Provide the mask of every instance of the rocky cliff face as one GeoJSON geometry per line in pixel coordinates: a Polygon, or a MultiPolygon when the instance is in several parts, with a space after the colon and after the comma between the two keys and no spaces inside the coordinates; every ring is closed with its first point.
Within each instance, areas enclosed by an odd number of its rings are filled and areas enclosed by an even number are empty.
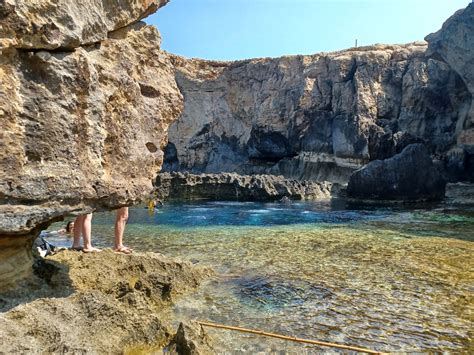
{"type": "Polygon", "coordinates": [[[2,0],[0,10],[1,25],[0,30],[1,47],[12,47],[31,50],[46,49],[72,50],[86,44],[98,43],[108,38],[109,33],[128,26],[156,11],[159,7],[164,6],[170,0],[129,0],[125,1],[93,0],[72,1],[64,0],[49,1],[41,0],[2,0]]]}
{"type": "Polygon", "coordinates": [[[172,58],[177,70],[177,82],[185,98],[184,111],[178,120],[169,129],[169,144],[166,149],[164,170],[170,171],[217,172],[225,171],[246,174],[269,173],[293,178],[346,183],[352,172],[372,160],[388,158],[400,152],[411,143],[424,142],[431,153],[453,168],[448,169],[451,180],[473,179],[468,170],[472,153],[467,146],[473,145],[470,128],[473,115],[470,111],[472,100],[472,40],[474,33],[472,29],[474,7],[472,3],[464,12],[456,14],[458,20],[449,20],[437,38],[437,43],[450,43],[444,51],[446,60],[424,42],[398,46],[379,45],[316,55],[258,59],[235,62],[218,62],[172,58]],[[457,46],[450,38],[458,36],[460,30],[466,37],[457,46]],[[456,54],[452,54],[450,46],[456,46],[456,54]],[[462,31],[458,24],[465,24],[462,31]]]}
{"type": "Polygon", "coordinates": [[[457,144],[457,149],[453,150],[450,168],[453,170],[459,170],[459,165],[465,165],[466,175],[470,181],[474,181],[474,75],[474,3],[471,2],[467,8],[457,12],[444,23],[441,30],[426,37],[429,44],[428,54],[445,62],[459,74],[469,91],[471,98],[471,104],[469,113],[464,122],[460,122],[463,131],[458,135],[457,144]]]}
{"type": "Polygon", "coordinates": [[[53,220],[72,212],[82,213],[97,209],[107,209],[133,203],[151,190],[151,179],[161,167],[167,127],[182,111],[182,98],[175,81],[174,69],[167,55],[159,50],[160,36],[156,28],[137,21],[164,4],[164,0],[147,0],[107,1],[103,0],[46,2],[42,1],[7,1],[0,2],[1,38],[0,73],[0,250],[0,287],[28,273],[31,268],[30,244],[38,231],[53,220]]]}

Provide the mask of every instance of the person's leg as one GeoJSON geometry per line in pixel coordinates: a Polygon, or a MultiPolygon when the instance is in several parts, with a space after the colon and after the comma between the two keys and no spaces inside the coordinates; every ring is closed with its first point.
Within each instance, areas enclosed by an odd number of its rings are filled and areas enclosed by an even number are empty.
{"type": "Polygon", "coordinates": [[[92,248],[91,237],[91,229],[92,213],[91,213],[84,216],[84,221],[82,227],[82,232],[84,244],[84,248],[83,251],[86,252],[92,252],[101,250],[93,247],[92,248]]]}
{"type": "Polygon", "coordinates": [[[77,250],[79,250],[81,247],[80,239],[82,230],[83,223],[84,221],[85,215],[80,215],[78,216],[77,216],[74,223],[75,227],[73,231],[73,238],[74,236],[73,242],[72,249],[77,250]]]}
{"type": "Polygon", "coordinates": [[[119,209],[118,208],[116,215],[115,229],[115,233],[114,250],[119,251],[123,251],[127,250],[130,251],[130,249],[125,247],[123,244],[123,236],[125,228],[126,223],[128,219],[128,207],[123,207],[119,209]]]}

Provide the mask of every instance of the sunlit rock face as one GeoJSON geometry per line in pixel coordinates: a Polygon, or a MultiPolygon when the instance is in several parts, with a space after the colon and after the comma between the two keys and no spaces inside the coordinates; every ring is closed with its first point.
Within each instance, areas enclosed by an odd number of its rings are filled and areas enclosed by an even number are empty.
{"type": "MultiPolygon", "coordinates": [[[[151,181],[161,166],[163,158],[162,148],[166,143],[166,132],[170,123],[179,116],[182,109],[182,97],[176,84],[173,66],[165,53],[159,50],[160,36],[156,28],[136,21],[162,5],[164,1],[92,1],[70,2],[18,1],[13,6],[7,1],[1,4],[3,36],[11,40],[9,46],[3,48],[0,57],[0,202],[0,245],[8,246],[0,249],[0,258],[5,264],[8,258],[30,259],[29,248],[8,240],[22,237],[23,244],[30,243],[38,231],[53,220],[72,212],[86,212],[123,206],[139,200],[152,189],[151,181]],[[92,39],[78,29],[73,17],[83,11],[86,22],[93,28],[100,28],[102,32],[92,39]],[[14,27],[14,18],[32,22],[30,27],[14,27]],[[44,21],[55,24],[55,35],[47,35],[44,21]],[[108,18],[106,8],[115,9],[108,18]],[[78,30],[84,37],[78,36],[78,30]]],[[[30,272],[28,263],[14,263],[16,270],[0,266],[0,286],[8,284],[8,277],[30,272]]]]}
{"type": "Polygon", "coordinates": [[[34,50],[43,49],[73,49],[86,44],[96,43],[107,39],[109,33],[134,23],[154,12],[160,7],[166,4],[170,0],[83,0],[79,1],[63,0],[50,1],[42,0],[3,0],[0,4],[0,17],[2,25],[0,29],[0,42],[3,46],[34,50]]]}
{"type": "MultiPolygon", "coordinates": [[[[470,69],[460,70],[448,60],[427,53],[427,42],[421,42],[404,45],[378,45],[310,56],[294,56],[272,59],[268,58],[234,62],[219,62],[191,60],[176,57],[172,60],[177,68],[177,82],[185,98],[184,112],[169,129],[169,144],[166,149],[164,171],[219,172],[235,172],[243,174],[275,174],[293,178],[346,183],[353,172],[373,160],[389,158],[399,153],[409,144],[425,143],[430,153],[442,160],[451,181],[472,179],[466,159],[468,153],[460,143],[469,132],[466,122],[471,104],[470,69]]],[[[469,55],[460,54],[459,67],[472,56],[472,44],[466,42],[464,50],[471,51],[469,55]]],[[[472,42],[472,18],[464,18],[457,22],[470,22],[464,28],[472,42]]]]}

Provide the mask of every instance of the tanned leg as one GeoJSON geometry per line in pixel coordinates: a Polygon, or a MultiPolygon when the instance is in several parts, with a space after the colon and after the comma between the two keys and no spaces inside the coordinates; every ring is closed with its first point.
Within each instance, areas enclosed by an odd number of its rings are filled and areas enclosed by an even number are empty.
{"type": "Polygon", "coordinates": [[[115,233],[114,250],[118,251],[122,251],[126,250],[130,251],[130,249],[126,248],[123,244],[123,237],[125,229],[125,226],[128,219],[128,207],[123,207],[117,210],[115,226],[115,233]]]}
{"type": "Polygon", "coordinates": [[[100,251],[100,249],[95,248],[92,246],[91,237],[91,229],[92,213],[91,213],[84,216],[84,220],[82,228],[83,242],[84,240],[84,247],[83,251],[86,252],[93,252],[100,251]]]}
{"type": "Polygon", "coordinates": [[[83,223],[84,221],[85,215],[81,215],[77,216],[74,223],[75,227],[73,231],[73,238],[74,236],[73,242],[72,249],[77,249],[81,248],[80,238],[81,236],[83,223]]]}

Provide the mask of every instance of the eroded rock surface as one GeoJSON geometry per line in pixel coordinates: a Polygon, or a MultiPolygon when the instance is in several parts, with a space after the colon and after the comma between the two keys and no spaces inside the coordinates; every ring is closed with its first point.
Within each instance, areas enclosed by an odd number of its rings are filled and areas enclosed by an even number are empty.
{"type": "Polygon", "coordinates": [[[472,96],[474,92],[473,40],[474,36],[473,3],[447,21],[439,33],[427,37],[429,50],[426,41],[404,45],[377,45],[309,56],[291,56],[272,59],[267,58],[233,62],[221,62],[172,58],[177,70],[177,82],[185,97],[184,111],[178,120],[169,128],[169,144],[165,151],[165,170],[201,173],[236,172],[242,174],[256,174],[267,173],[300,179],[346,183],[353,171],[376,159],[386,159],[399,153],[409,144],[424,143],[432,154],[444,161],[450,181],[473,180],[473,173],[472,96]]]}
{"type": "Polygon", "coordinates": [[[429,200],[440,200],[444,198],[446,182],[443,178],[439,168],[433,162],[427,149],[421,144],[415,144],[407,146],[401,153],[389,159],[372,161],[364,167],[353,174],[350,178],[347,188],[347,195],[352,198],[372,200],[400,200],[404,201],[429,200]]]}
{"type": "Polygon", "coordinates": [[[293,179],[286,179],[282,176],[264,175],[245,176],[233,173],[209,174],[167,173],[160,173],[156,180],[156,193],[160,198],[186,200],[200,199],[221,200],[240,200],[245,201],[259,200],[263,201],[270,200],[279,200],[285,197],[296,200],[313,199],[329,199],[331,196],[339,191],[339,185],[326,182],[297,181],[293,179]]]}
{"type": "Polygon", "coordinates": [[[39,352],[82,353],[122,353],[125,349],[142,346],[163,347],[172,340],[174,332],[166,321],[166,312],[171,302],[184,293],[193,290],[206,278],[212,275],[211,270],[194,266],[185,262],[178,262],[154,253],[135,253],[131,255],[121,255],[108,251],[92,254],[68,251],[64,251],[40,261],[36,268],[38,276],[25,281],[25,288],[0,294],[0,309],[5,312],[0,314],[0,333],[1,353],[35,353],[39,352]]]}
{"type": "MultiPolygon", "coordinates": [[[[6,239],[19,237],[31,244],[13,248],[0,249],[0,259],[5,263],[11,258],[27,261],[32,240],[39,231],[52,221],[70,213],[80,213],[129,205],[139,200],[153,189],[151,182],[161,167],[167,127],[182,111],[182,97],[175,80],[174,68],[167,55],[159,49],[161,38],[156,28],[137,21],[166,2],[147,0],[107,1],[92,0],[83,2],[60,1],[54,4],[42,1],[1,2],[3,36],[12,40],[11,45],[2,49],[0,57],[0,244],[15,245],[6,239]],[[56,23],[54,33],[49,36],[45,23],[56,23]],[[86,38],[89,32],[100,36],[94,39],[86,38]],[[91,31],[86,31],[81,26],[87,22],[91,31]],[[75,16],[81,16],[82,21],[75,21],[75,16]],[[43,49],[57,48],[51,51],[43,49]]],[[[16,271],[0,265],[0,289],[32,268],[28,263],[15,261],[16,271]]]]}
{"type": "Polygon", "coordinates": [[[3,0],[0,4],[0,41],[1,47],[11,47],[36,50],[41,49],[73,49],[85,44],[97,43],[107,39],[109,32],[125,27],[134,23],[154,12],[160,7],[166,4],[170,0],[83,0],[79,1],[61,0],[54,1],[36,0],[3,0]]]}

